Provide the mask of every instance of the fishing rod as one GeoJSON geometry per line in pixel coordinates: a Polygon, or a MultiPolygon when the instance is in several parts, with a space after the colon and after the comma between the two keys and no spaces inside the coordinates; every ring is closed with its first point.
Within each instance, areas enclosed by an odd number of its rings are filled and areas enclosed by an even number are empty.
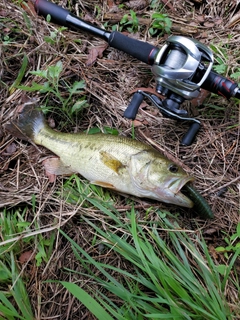
{"type": "Polygon", "coordinates": [[[190,145],[194,139],[200,127],[200,121],[194,118],[189,117],[188,112],[180,108],[182,103],[186,100],[191,100],[197,97],[200,93],[201,88],[229,99],[233,97],[240,99],[240,90],[238,84],[227,78],[218,74],[212,70],[214,59],[212,51],[206,46],[200,42],[194,39],[181,36],[170,36],[161,49],[145,42],[128,37],[117,31],[109,32],[81,19],[67,10],[47,0],[31,0],[34,4],[36,12],[43,17],[51,16],[51,21],[60,25],[75,29],[79,29],[86,32],[94,35],[104,40],[112,47],[124,52],[145,63],[150,65],[156,81],[156,92],[165,97],[161,100],[158,96],[139,90],[134,94],[130,103],[124,113],[124,117],[134,120],[137,114],[139,108],[144,98],[148,98],[160,111],[165,116],[176,120],[187,121],[191,123],[190,127],[180,142],[184,145],[190,145]]]}

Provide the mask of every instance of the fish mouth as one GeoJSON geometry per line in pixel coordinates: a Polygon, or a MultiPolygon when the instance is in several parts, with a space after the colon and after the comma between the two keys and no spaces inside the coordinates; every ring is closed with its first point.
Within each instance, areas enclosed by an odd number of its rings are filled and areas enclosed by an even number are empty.
{"type": "Polygon", "coordinates": [[[184,194],[181,191],[184,186],[188,183],[194,181],[194,178],[190,176],[186,176],[188,177],[182,178],[172,177],[168,179],[165,180],[164,186],[164,190],[168,190],[167,191],[169,198],[169,202],[172,203],[176,204],[183,207],[192,208],[194,205],[193,201],[184,194]]]}

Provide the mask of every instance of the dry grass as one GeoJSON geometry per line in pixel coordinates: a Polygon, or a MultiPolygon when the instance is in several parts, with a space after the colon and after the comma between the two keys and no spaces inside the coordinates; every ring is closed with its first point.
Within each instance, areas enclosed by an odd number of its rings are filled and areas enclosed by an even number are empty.
{"type": "MultiPolygon", "coordinates": [[[[69,84],[82,79],[86,82],[86,94],[89,105],[72,125],[66,122],[63,130],[71,132],[86,130],[95,126],[102,128],[106,126],[117,128],[123,135],[131,136],[132,127],[130,121],[123,118],[123,113],[129,101],[132,91],[140,87],[154,87],[155,83],[149,67],[114,49],[108,47],[102,56],[91,66],[86,67],[90,49],[95,46],[103,45],[103,41],[83,33],[66,30],[57,35],[58,39],[54,44],[47,43],[44,38],[57,29],[56,25],[50,24],[35,15],[28,14],[28,21],[24,15],[20,5],[10,1],[3,0],[0,4],[0,33],[2,40],[0,46],[0,210],[24,207],[28,205],[27,221],[37,221],[41,229],[52,228],[56,230],[61,225],[65,231],[89,253],[99,255],[91,246],[93,235],[89,226],[80,219],[82,214],[97,218],[104,229],[104,218],[98,210],[78,205],[72,205],[56,198],[55,191],[60,188],[64,180],[59,177],[55,184],[51,184],[45,174],[41,162],[50,151],[17,140],[5,133],[1,126],[11,118],[23,94],[22,90],[8,91],[17,76],[25,53],[29,59],[28,71],[47,68],[61,60],[64,68],[62,78],[69,84]],[[31,211],[33,193],[36,198],[36,212],[31,211]],[[82,43],[76,43],[75,39],[80,39],[82,43]],[[11,43],[7,44],[8,38],[11,43]]],[[[212,221],[203,221],[191,219],[191,213],[175,207],[154,203],[162,209],[182,213],[181,224],[187,228],[195,230],[197,222],[201,229],[216,261],[224,262],[222,257],[212,249],[223,244],[223,231],[230,235],[239,221],[240,159],[239,137],[240,105],[236,100],[227,101],[220,97],[209,96],[199,110],[189,104],[186,106],[199,113],[198,117],[203,123],[196,142],[189,147],[180,146],[180,138],[186,130],[185,124],[177,125],[175,121],[164,118],[149,104],[138,115],[138,125],[135,129],[136,138],[151,144],[183,165],[188,172],[196,178],[195,186],[203,194],[216,216],[212,221]],[[219,106],[218,110],[212,109],[212,105],[219,106]]],[[[165,10],[173,20],[173,30],[175,34],[193,36],[204,43],[225,48],[227,71],[229,76],[239,68],[239,24],[235,22],[239,7],[236,1],[187,1],[166,1],[165,10]],[[170,3],[176,9],[173,13],[170,3]]],[[[72,280],[62,267],[79,270],[82,268],[74,261],[70,244],[56,232],[56,237],[53,252],[48,262],[37,268],[33,260],[21,266],[28,280],[28,290],[33,306],[41,301],[35,311],[36,319],[92,319],[88,312],[65,290],[59,285],[43,282],[48,279],[72,280]]],[[[70,4],[73,13],[81,12],[84,19],[90,18],[101,27],[109,10],[110,1],[79,1],[58,1],[62,5],[70,4]],[[95,4],[101,8],[100,16],[94,18],[96,13],[95,4]]],[[[149,37],[146,29],[142,27],[136,37],[160,46],[164,43],[166,37],[158,39],[149,37]]],[[[115,254],[102,257],[105,263],[110,263],[127,268],[126,264],[115,254]]],[[[123,213],[129,209],[125,198],[114,195],[115,205],[123,213]]],[[[21,83],[27,85],[41,80],[27,72],[21,83]]],[[[145,208],[154,204],[135,199],[140,213],[144,214],[145,208]]],[[[235,303],[236,295],[231,293],[231,285],[227,294],[230,305],[235,303]]],[[[147,5],[139,10],[140,16],[150,16],[150,11],[147,5]]],[[[55,119],[57,127],[65,120],[53,113],[48,117],[55,119]]],[[[50,95],[49,102],[59,110],[61,106],[50,95]]],[[[40,102],[45,100],[44,94],[39,94],[40,102]]],[[[92,285],[84,278],[87,287],[92,285]]]]}

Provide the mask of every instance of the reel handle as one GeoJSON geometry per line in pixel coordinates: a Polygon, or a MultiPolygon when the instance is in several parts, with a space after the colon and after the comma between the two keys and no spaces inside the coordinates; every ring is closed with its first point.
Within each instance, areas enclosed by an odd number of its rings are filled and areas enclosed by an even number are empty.
{"type": "Polygon", "coordinates": [[[142,90],[137,90],[139,91],[135,92],[130,103],[126,109],[124,113],[124,117],[133,120],[135,119],[139,108],[144,98],[145,97],[149,99],[160,111],[163,115],[169,118],[176,120],[191,122],[191,124],[188,130],[182,139],[182,140],[181,144],[187,146],[191,145],[196,135],[199,130],[201,125],[200,121],[194,118],[191,118],[184,114],[174,112],[173,110],[169,109],[167,105],[163,102],[167,100],[166,99],[162,101],[161,99],[154,95],[150,95],[142,90]]]}
{"type": "Polygon", "coordinates": [[[138,112],[138,110],[144,98],[143,94],[138,92],[134,93],[134,94],[130,103],[126,109],[124,113],[124,117],[130,119],[134,120],[135,119],[138,112]]]}
{"type": "Polygon", "coordinates": [[[192,123],[188,130],[182,139],[181,144],[185,146],[187,146],[191,145],[196,135],[200,128],[200,123],[195,122],[193,123],[192,123]]]}

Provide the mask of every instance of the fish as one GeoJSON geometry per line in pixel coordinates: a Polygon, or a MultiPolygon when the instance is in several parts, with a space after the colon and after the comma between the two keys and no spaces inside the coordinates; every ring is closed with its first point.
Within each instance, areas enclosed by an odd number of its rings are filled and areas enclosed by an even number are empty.
{"type": "Polygon", "coordinates": [[[43,146],[54,153],[56,156],[45,160],[45,167],[48,172],[57,175],[69,175],[74,173],[78,173],[92,184],[113,190],[120,193],[127,194],[142,198],[147,198],[183,207],[190,208],[194,207],[194,201],[182,192],[182,188],[194,180],[193,176],[189,176],[180,166],[168,159],[158,151],[151,146],[131,138],[119,135],[115,135],[100,133],[92,134],[82,133],[67,133],[59,132],[49,127],[40,108],[36,106],[36,101],[32,100],[24,104],[22,110],[18,113],[18,118],[5,125],[5,129],[13,135],[19,138],[32,141],[37,145],[43,146]]]}

